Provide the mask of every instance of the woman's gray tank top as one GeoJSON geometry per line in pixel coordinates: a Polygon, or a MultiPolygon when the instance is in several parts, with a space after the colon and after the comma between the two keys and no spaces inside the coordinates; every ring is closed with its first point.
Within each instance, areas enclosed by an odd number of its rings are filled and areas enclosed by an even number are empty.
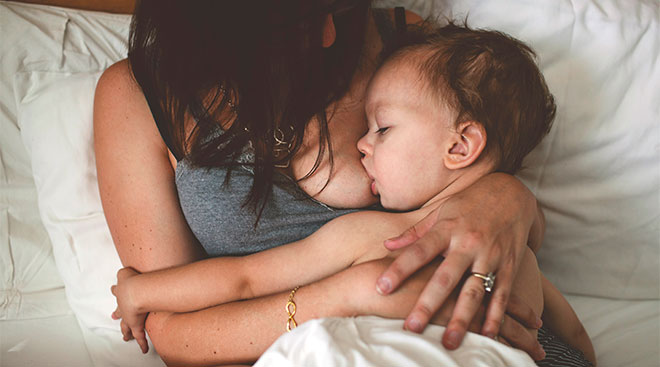
{"type": "MultiPolygon", "coordinates": [[[[260,218],[255,228],[256,216],[254,210],[243,205],[252,185],[253,176],[249,165],[239,166],[233,170],[226,185],[224,185],[227,169],[195,167],[185,158],[179,160],[175,172],[176,183],[180,204],[186,219],[192,231],[210,257],[245,255],[261,251],[307,237],[327,222],[339,216],[356,210],[348,210],[334,209],[308,197],[290,178],[276,173],[274,188],[260,218]]],[[[383,43],[387,45],[393,40],[395,33],[394,27],[387,11],[383,9],[374,9],[373,14],[383,43]]],[[[251,163],[255,157],[247,146],[239,159],[239,163],[251,163]]]]}

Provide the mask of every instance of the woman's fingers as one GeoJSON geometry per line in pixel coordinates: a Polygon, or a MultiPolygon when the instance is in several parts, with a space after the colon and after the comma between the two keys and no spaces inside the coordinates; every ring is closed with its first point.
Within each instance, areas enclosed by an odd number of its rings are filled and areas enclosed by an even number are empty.
{"type": "Polygon", "coordinates": [[[408,230],[417,234],[407,236],[424,236],[408,246],[390,265],[381,275],[378,279],[376,284],[377,290],[380,294],[389,294],[398,287],[406,279],[422,267],[430,262],[443,252],[447,246],[447,242],[446,233],[438,230],[420,234],[427,224],[423,224],[433,218],[429,215],[415,226],[408,230]]]}
{"type": "Polygon", "coordinates": [[[389,239],[384,242],[385,247],[390,250],[396,250],[412,244],[416,241],[425,236],[431,228],[435,225],[438,216],[437,211],[433,211],[423,219],[400,235],[389,239]]]}
{"type": "Polygon", "coordinates": [[[437,311],[460,281],[465,271],[471,263],[470,258],[457,254],[443,260],[425,287],[418,299],[414,307],[404,324],[407,329],[416,332],[422,332],[435,312],[437,311]]]}
{"type": "Polygon", "coordinates": [[[493,290],[487,306],[486,317],[481,333],[489,338],[493,338],[498,335],[507,306],[513,280],[511,273],[510,267],[501,267],[497,272],[493,290]]]}
{"type": "Polygon", "coordinates": [[[535,360],[542,360],[545,356],[545,352],[534,334],[529,330],[524,327],[518,322],[511,317],[505,316],[502,322],[500,336],[506,340],[512,347],[520,349],[527,353],[535,360]]]}
{"type": "Polygon", "coordinates": [[[447,328],[443,335],[442,342],[445,347],[450,350],[457,349],[465,335],[481,304],[485,294],[483,280],[473,276],[469,276],[463,284],[458,300],[451,319],[447,326],[447,328]]]}

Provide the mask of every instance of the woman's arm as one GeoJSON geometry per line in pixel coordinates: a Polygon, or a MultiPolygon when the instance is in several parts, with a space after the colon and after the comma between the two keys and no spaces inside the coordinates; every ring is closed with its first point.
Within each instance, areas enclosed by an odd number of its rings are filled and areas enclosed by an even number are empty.
{"type": "MultiPolygon", "coordinates": [[[[151,317],[147,324],[147,329],[159,354],[169,366],[190,365],[206,365],[254,362],[280,335],[286,332],[287,316],[285,307],[290,291],[251,300],[229,303],[193,313],[163,315],[155,323],[151,317]]],[[[383,271],[391,260],[383,259],[355,266],[324,280],[300,288],[295,294],[294,300],[297,306],[295,320],[299,324],[311,319],[326,317],[341,317],[365,314],[375,314],[383,317],[402,318],[412,307],[416,296],[434,269],[430,265],[417,273],[390,297],[386,299],[378,295],[373,288],[373,282],[378,273],[383,271]]],[[[450,313],[438,314],[434,322],[443,323],[442,317],[450,313]]]]}
{"type": "MultiPolygon", "coordinates": [[[[290,292],[281,293],[260,298],[217,306],[197,312],[182,314],[164,314],[155,323],[151,318],[146,326],[156,348],[166,363],[171,366],[186,365],[205,365],[253,362],[285,331],[288,317],[285,308],[290,292]]],[[[394,292],[385,298],[376,292],[373,286],[375,278],[388,267],[393,259],[386,258],[357,265],[318,282],[300,288],[295,294],[296,310],[295,319],[298,325],[308,320],[324,317],[342,317],[360,315],[376,315],[388,318],[402,318],[410,312],[418,295],[431,277],[441,260],[435,260],[423,267],[407,280],[394,292]]],[[[532,257],[526,257],[521,270],[521,281],[517,281],[515,289],[531,294],[527,301],[535,311],[540,312],[542,301],[538,268],[532,257]]],[[[430,320],[434,324],[445,325],[451,315],[456,297],[451,297],[430,320]]],[[[485,312],[483,308],[470,326],[470,331],[478,332],[485,312]]]]}
{"type": "Polygon", "coordinates": [[[97,84],[94,109],[94,137],[99,186],[104,212],[117,250],[124,266],[130,266],[141,272],[151,271],[188,263],[207,256],[188,227],[179,204],[169,152],[160,135],[141,90],[132,77],[127,61],[123,60],[106,70],[97,84]]]}
{"type": "MultiPolygon", "coordinates": [[[[167,148],[162,140],[141,90],[133,79],[126,59],[110,67],[102,76],[97,85],[94,108],[94,139],[100,194],[105,214],[117,251],[124,266],[132,267],[141,272],[151,271],[188,263],[205,257],[205,253],[191,232],[181,211],[174,182],[174,173],[167,148]]],[[[143,334],[135,336],[142,349],[146,351],[147,344],[143,334]]]]}
{"type": "MultiPolygon", "coordinates": [[[[489,303],[486,320],[482,329],[482,334],[493,337],[499,333],[501,322],[508,303],[514,280],[518,271],[523,253],[529,242],[534,247],[538,247],[544,231],[544,221],[534,196],[522,183],[512,176],[500,173],[493,173],[483,178],[459,194],[454,196],[426,218],[395,239],[386,241],[385,246],[392,250],[407,247],[381,276],[377,284],[379,291],[386,294],[397,288],[406,277],[438,255],[443,255],[446,259],[439,267],[419,298],[405,324],[412,330],[421,332],[429,319],[457,285],[465,271],[483,273],[494,272],[497,277],[489,303]]],[[[457,307],[443,338],[443,344],[451,350],[459,346],[465,334],[467,326],[484,296],[483,287],[473,282],[461,288],[459,301],[467,307],[457,307]]],[[[529,335],[517,345],[538,360],[543,358],[544,353],[539,343],[529,335]]],[[[528,327],[540,327],[540,316],[536,316],[521,320],[528,327]]]]}
{"type": "Polygon", "coordinates": [[[363,211],[342,216],[327,223],[305,239],[243,257],[221,257],[206,259],[180,266],[141,274],[130,268],[122,268],[117,275],[117,285],[112,287],[112,292],[117,299],[118,308],[113,314],[113,318],[122,320],[124,337],[130,339],[131,335],[142,335],[147,313],[157,311],[175,312],[179,313],[195,311],[234,301],[254,298],[287,290],[320,280],[347,268],[353,264],[381,258],[389,253],[381,245],[384,238],[400,232],[413,221],[409,218],[413,213],[399,214],[370,211],[363,211]]]}
{"type": "Polygon", "coordinates": [[[596,367],[595,351],[586,330],[571,306],[558,289],[548,280],[542,274],[541,278],[543,283],[543,294],[545,306],[542,317],[545,325],[557,336],[565,342],[583,353],[586,358],[596,367]]]}

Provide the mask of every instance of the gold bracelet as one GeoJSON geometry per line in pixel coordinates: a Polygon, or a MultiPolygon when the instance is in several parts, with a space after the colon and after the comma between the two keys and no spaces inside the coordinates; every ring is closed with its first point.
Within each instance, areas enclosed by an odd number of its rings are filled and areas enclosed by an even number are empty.
{"type": "Polygon", "coordinates": [[[297,285],[291,292],[289,296],[288,302],[286,304],[285,308],[288,315],[288,321],[287,319],[286,329],[288,333],[293,329],[297,327],[297,324],[294,318],[296,311],[296,305],[293,299],[296,291],[300,288],[297,285]]]}

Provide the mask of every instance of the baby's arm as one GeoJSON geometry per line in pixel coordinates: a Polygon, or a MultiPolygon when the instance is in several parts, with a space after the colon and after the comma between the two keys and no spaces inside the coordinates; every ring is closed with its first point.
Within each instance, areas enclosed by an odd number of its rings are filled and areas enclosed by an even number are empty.
{"type": "MultiPolygon", "coordinates": [[[[373,243],[375,233],[382,230],[382,226],[370,224],[376,217],[385,214],[376,212],[359,212],[340,217],[328,223],[313,234],[302,240],[243,257],[224,257],[212,258],[181,266],[142,274],[123,268],[118,274],[118,284],[112,291],[117,296],[120,313],[116,316],[142,314],[154,311],[189,312],[232,301],[253,298],[289,289],[319,280],[347,268],[373,243]]],[[[383,249],[383,257],[387,251],[383,249]]]]}
{"type": "Polygon", "coordinates": [[[157,311],[182,313],[199,310],[236,300],[249,299],[291,289],[299,285],[309,284],[345,269],[359,259],[363,261],[384,257],[388,252],[382,245],[383,236],[392,236],[393,232],[403,230],[394,225],[389,214],[377,212],[360,212],[339,217],[328,223],[306,239],[243,257],[223,257],[207,259],[173,268],[141,274],[129,268],[122,269],[118,274],[118,284],[111,289],[117,300],[118,307],[111,317],[121,320],[121,328],[125,340],[131,339],[133,335],[143,335],[147,313],[157,311]]]}
{"type": "Polygon", "coordinates": [[[544,300],[544,310],[542,316],[545,325],[552,330],[554,334],[573,347],[581,351],[588,360],[596,367],[596,362],[595,353],[590,339],[584,327],[575,313],[571,306],[558,289],[541,274],[544,300]]]}

